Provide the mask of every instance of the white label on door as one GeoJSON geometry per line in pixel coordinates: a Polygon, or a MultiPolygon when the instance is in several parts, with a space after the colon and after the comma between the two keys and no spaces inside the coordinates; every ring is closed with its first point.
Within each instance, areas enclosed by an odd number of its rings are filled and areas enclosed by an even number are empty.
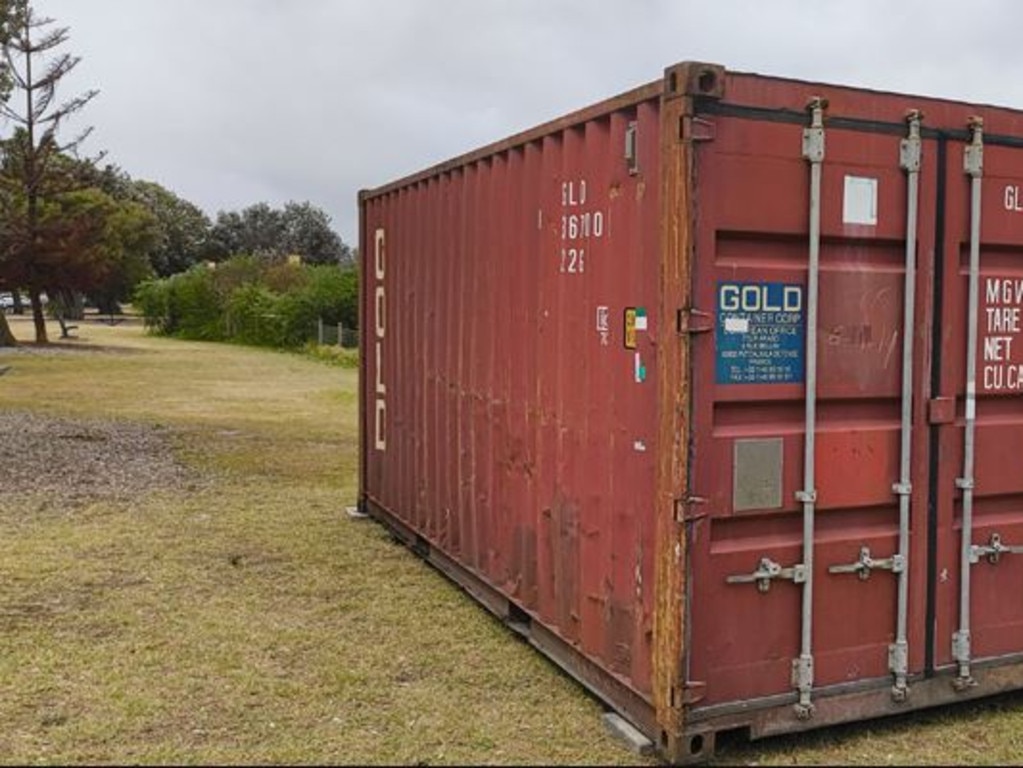
{"type": "Polygon", "coordinates": [[[846,176],[844,177],[843,223],[850,224],[876,226],[878,222],[877,215],[877,200],[878,180],[874,178],[846,176]]]}
{"type": "Polygon", "coordinates": [[[738,333],[745,334],[750,332],[750,322],[748,318],[740,317],[724,317],[724,327],[725,333],[738,333]]]}

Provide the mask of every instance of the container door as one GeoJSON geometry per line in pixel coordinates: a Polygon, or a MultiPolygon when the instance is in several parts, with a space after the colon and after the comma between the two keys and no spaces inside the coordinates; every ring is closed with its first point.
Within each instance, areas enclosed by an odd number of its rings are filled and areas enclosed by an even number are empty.
{"type": "Polygon", "coordinates": [[[1023,652],[1023,602],[1018,598],[1023,581],[1023,220],[1023,149],[996,138],[985,139],[980,123],[973,124],[967,139],[949,140],[947,155],[947,226],[941,262],[940,346],[935,348],[936,394],[946,417],[938,428],[936,561],[935,577],[936,607],[935,658],[938,666],[954,666],[958,685],[971,685],[975,661],[1023,652]]]}
{"type": "Polygon", "coordinates": [[[696,241],[693,306],[713,318],[710,331],[693,335],[692,467],[686,509],[689,546],[689,681],[705,706],[795,693],[812,708],[811,690],[869,680],[878,685],[922,671],[925,659],[926,547],[929,430],[926,401],[912,397],[904,419],[906,372],[912,394],[926,383],[934,222],[936,141],[912,139],[911,124],[882,131],[844,121],[841,128],[810,128],[810,121],[770,120],[733,114],[708,114],[696,155],[696,241]]]}

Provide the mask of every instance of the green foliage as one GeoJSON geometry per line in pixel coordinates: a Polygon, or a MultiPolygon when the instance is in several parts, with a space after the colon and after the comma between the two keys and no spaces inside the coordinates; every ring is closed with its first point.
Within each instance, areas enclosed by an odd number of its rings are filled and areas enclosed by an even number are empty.
{"type": "Polygon", "coordinates": [[[53,156],[49,182],[56,185],[33,199],[23,190],[24,180],[20,173],[29,151],[24,130],[19,129],[11,139],[0,142],[3,158],[0,167],[0,280],[11,286],[35,287],[48,293],[87,293],[98,303],[110,303],[126,299],[136,284],[153,274],[146,254],[157,238],[156,220],[143,206],[127,200],[117,200],[97,186],[79,184],[75,181],[77,170],[72,160],[61,155],[53,156]]]}
{"type": "Polygon", "coordinates": [[[347,369],[357,369],[359,365],[359,351],[355,349],[350,349],[333,346],[322,346],[308,341],[301,350],[304,354],[312,358],[325,363],[347,369]]]}
{"type": "Polygon", "coordinates": [[[299,203],[292,201],[279,210],[264,202],[254,204],[240,211],[219,212],[213,225],[209,230],[207,252],[210,258],[219,261],[240,253],[254,254],[268,261],[278,261],[292,255],[299,255],[306,264],[347,265],[354,263],[351,250],[332,229],[330,215],[308,202],[299,203]]]}
{"type": "Polygon", "coordinates": [[[133,179],[124,171],[115,165],[108,164],[101,168],[94,164],[71,160],[77,165],[76,172],[86,185],[98,188],[119,202],[140,205],[154,218],[154,238],[146,249],[146,255],[155,274],[164,277],[184,271],[205,259],[210,225],[209,218],[198,207],[155,182],[133,179]]]}
{"type": "Polygon", "coordinates": [[[184,271],[203,260],[210,224],[208,217],[198,207],[156,183],[142,180],[129,181],[130,189],[128,193],[131,198],[148,209],[157,221],[158,239],[148,255],[154,269],[158,276],[167,276],[184,271]]]}
{"type": "Polygon", "coordinates": [[[135,292],[134,303],[143,315],[146,326],[157,333],[188,339],[211,341],[226,339],[226,331],[223,320],[224,308],[222,299],[217,290],[212,271],[202,264],[188,271],[168,278],[143,282],[135,292]]]}
{"type": "Polygon", "coordinates": [[[221,340],[226,337],[226,330],[223,323],[223,299],[215,284],[214,275],[206,267],[200,266],[171,278],[172,288],[169,299],[169,314],[177,328],[177,335],[189,339],[212,341],[221,340]]]}
{"type": "Polygon", "coordinates": [[[255,283],[249,283],[235,289],[228,300],[226,325],[233,340],[243,344],[276,347],[286,346],[283,342],[281,307],[282,297],[263,286],[255,283]]]}
{"type": "MultiPolygon", "coordinates": [[[[0,47],[6,46],[13,31],[19,24],[20,3],[15,0],[0,0],[0,47]]],[[[9,68],[5,61],[0,60],[0,102],[6,102],[10,96],[13,85],[13,79],[9,68]]]]}
{"type": "Polygon", "coordinates": [[[299,264],[288,262],[269,264],[263,275],[263,281],[270,290],[279,293],[288,293],[300,289],[308,278],[307,270],[299,264]]]}
{"type": "Polygon", "coordinates": [[[285,319],[284,346],[299,346],[309,338],[309,329],[316,328],[319,319],[331,326],[342,323],[349,328],[356,328],[358,289],[354,270],[344,270],[327,266],[306,267],[307,278],[303,285],[283,296],[282,314],[285,319]]]}
{"type": "Polygon", "coordinates": [[[143,315],[146,326],[154,333],[198,340],[227,340],[245,344],[286,349],[299,349],[315,336],[319,320],[330,326],[340,323],[353,330],[358,322],[358,280],[355,268],[344,269],[334,266],[309,266],[297,264],[270,264],[251,256],[238,256],[214,267],[201,265],[179,275],[143,282],[135,293],[134,304],[143,315]]]}

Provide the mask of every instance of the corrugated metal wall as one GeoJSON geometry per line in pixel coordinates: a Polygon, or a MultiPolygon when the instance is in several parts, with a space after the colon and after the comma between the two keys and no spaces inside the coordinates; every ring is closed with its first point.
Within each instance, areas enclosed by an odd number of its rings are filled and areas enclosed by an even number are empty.
{"type": "Polygon", "coordinates": [[[431,542],[509,596],[548,627],[642,692],[650,689],[653,586],[653,499],[656,426],[655,358],[658,257],[659,126],[657,100],[646,99],[391,188],[365,201],[367,306],[364,372],[372,399],[384,402],[378,443],[375,402],[371,404],[365,493],[431,542]],[[377,270],[377,239],[383,243],[382,270],[377,270]],[[383,310],[383,334],[378,338],[378,311],[383,310]],[[626,158],[627,133],[636,155],[626,158]]]}

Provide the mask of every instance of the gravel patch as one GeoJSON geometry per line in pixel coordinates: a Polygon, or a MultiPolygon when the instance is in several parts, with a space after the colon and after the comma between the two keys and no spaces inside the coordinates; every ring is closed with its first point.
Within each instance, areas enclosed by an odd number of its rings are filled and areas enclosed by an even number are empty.
{"type": "Polygon", "coordinates": [[[22,343],[14,347],[0,346],[0,360],[7,356],[13,357],[20,356],[53,357],[78,354],[100,353],[109,354],[141,354],[142,350],[116,346],[108,346],[93,344],[83,344],[55,342],[44,345],[37,345],[33,343],[22,343]]]}
{"type": "Polygon", "coordinates": [[[31,413],[0,412],[0,499],[7,502],[12,496],[38,494],[57,497],[65,503],[82,503],[100,499],[126,501],[141,494],[157,490],[197,490],[206,484],[202,474],[176,461],[171,440],[173,433],[167,428],[113,421],[60,418],[31,413]]]}

